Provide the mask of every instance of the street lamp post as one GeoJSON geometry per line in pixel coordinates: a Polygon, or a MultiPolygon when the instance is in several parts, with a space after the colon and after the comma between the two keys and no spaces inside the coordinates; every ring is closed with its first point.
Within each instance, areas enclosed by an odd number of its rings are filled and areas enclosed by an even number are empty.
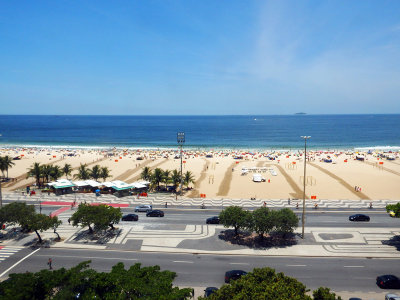
{"type": "Polygon", "coordinates": [[[302,221],[302,239],[304,239],[305,218],[305,198],[306,180],[306,170],[307,148],[307,139],[311,138],[311,136],[301,136],[301,138],[303,138],[305,142],[304,149],[304,168],[303,187],[303,202],[302,221]]]}
{"type": "Polygon", "coordinates": [[[180,195],[182,195],[183,176],[182,163],[182,148],[185,141],[185,133],[183,132],[178,132],[177,135],[177,140],[178,144],[180,147],[180,158],[181,162],[180,171],[180,195]]]}

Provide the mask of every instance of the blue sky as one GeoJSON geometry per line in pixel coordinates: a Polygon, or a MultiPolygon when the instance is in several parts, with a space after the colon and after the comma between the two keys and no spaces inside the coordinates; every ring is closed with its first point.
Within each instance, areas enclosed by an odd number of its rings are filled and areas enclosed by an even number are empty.
{"type": "Polygon", "coordinates": [[[290,114],[301,111],[314,114],[335,113],[400,113],[400,1],[189,1],[0,1],[0,101],[2,114],[126,114],[130,115],[257,114],[290,114]]]}

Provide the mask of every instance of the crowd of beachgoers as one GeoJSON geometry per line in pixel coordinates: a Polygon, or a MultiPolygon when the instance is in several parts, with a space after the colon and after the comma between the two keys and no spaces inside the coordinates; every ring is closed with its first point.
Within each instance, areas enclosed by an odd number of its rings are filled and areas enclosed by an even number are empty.
{"type": "MultiPolygon", "coordinates": [[[[303,181],[306,180],[307,197],[318,199],[400,199],[398,184],[400,177],[400,150],[376,150],[307,150],[307,173],[304,179],[304,150],[274,150],[202,149],[192,149],[183,147],[182,164],[183,172],[189,171],[193,174],[195,182],[191,184],[192,189],[186,191],[185,197],[196,197],[240,199],[246,198],[267,199],[275,199],[302,198],[303,181]],[[265,180],[253,181],[255,173],[265,180]]],[[[34,181],[25,175],[34,163],[57,165],[70,164],[73,170],[71,176],[73,177],[80,165],[107,167],[110,171],[109,181],[120,180],[128,183],[138,181],[144,166],[153,170],[157,168],[164,170],[181,170],[180,150],[171,148],[158,149],[86,148],[23,147],[2,147],[0,151],[0,156],[10,156],[15,164],[8,171],[9,183],[3,184],[3,189],[10,191],[22,189],[34,181]]]]}

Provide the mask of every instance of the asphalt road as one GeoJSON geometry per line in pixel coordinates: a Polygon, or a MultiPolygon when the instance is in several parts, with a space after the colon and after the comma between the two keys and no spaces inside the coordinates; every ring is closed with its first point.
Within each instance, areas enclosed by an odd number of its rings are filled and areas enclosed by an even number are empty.
{"type": "MultiPolygon", "coordinates": [[[[400,226],[400,219],[396,218],[390,218],[387,212],[375,210],[363,210],[362,212],[370,216],[370,222],[350,222],[348,218],[350,215],[361,212],[356,210],[348,211],[334,210],[310,210],[306,212],[306,226],[315,227],[349,227],[378,228],[382,228],[386,227],[391,228],[400,226]]],[[[196,210],[168,208],[166,209],[162,209],[166,214],[163,218],[148,218],[144,212],[136,212],[139,216],[139,222],[171,224],[189,224],[198,225],[205,224],[205,220],[210,217],[218,215],[221,210],[207,209],[203,210],[197,209],[196,210]]],[[[42,205],[42,213],[48,214],[60,208],[60,206],[54,206],[42,205]]],[[[123,214],[134,213],[134,208],[122,208],[123,214]]],[[[295,212],[301,220],[301,212],[295,210],[295,212]]],[[[72,213],[76,210],[67,210],[65,214],[72,213]]],[[[37,211],[39,212],[40,207],[39,205],[35,205],[37,211]]]]}
{"type": "MultiPolygon", "coordinates": [[[[47,267],[48,257],[53,259],[53,268],[71,267],[82,261],[92,260],[91,266],[99,271],[108,271],[118,262],[123,262],[126,267],[138,262],[145,266],[158,265],[162,268],[176,272],[178,275],[174,283],[179,286],[187,286],[198,287],[215,286],[220,287],[224,282],[224,272],[233,269],[240,269],[251,272],[255,267],[271,267],[290,276],[295,277],[309,288],[314,289],[320,286],[327,286],[336,291],[383,292],[375,285],[376,276],[383,274],[394,274],[400,277],[400,259],[366,259],[334,258],[268,257],[205,255],[191,254],[174,254],[150,253],[127,251],[71,249],[41,248],[10,270],[10,273],[32,271],[37,271],[47,267]]],[[[3,273],[9,265],[1,263],[0,272],[3,273]]],[[[21,252],[22,255],[32,254],[32,250],[21,252]]],[[[8,273],[0,275],[7,277],[8,273]]]]}

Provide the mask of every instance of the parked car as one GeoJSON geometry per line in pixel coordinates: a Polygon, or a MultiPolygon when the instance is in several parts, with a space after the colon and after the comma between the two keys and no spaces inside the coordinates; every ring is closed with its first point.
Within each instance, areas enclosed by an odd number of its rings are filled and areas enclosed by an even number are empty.
{"type": "Polygon", "coordinates": [[[385,295],[385,300],[400,300],[400,296],[396,294],[393,294],[389,293],[385,295]]]}
{"type": "Polygon", "coordinates": [[[146,214],[146,217],[164,217],[164,212],[160,210],[150,210],[152,211],[148,211],[146,214]]]}
{"type": "Polygon", "coordinates": [[[208,297],[212,294],[216,292],[219,289],[216,287],[208,287],[204,290],[205,292],[204,297],[208,297]]]}
{"type": "Polygon", "coordinates": [[[152,205],[140,205],[135,207],[135,212],[147,212],[152,210],[152,205]]]}
{"type": "Polygon", "coordinates": [[[376,282],[379,287],[385,289],[389,288],[390,289],[400,289],[400,279],[394,275],[381,275],[376,278],[376,282]]]}
{"type": "Polygon", "coordinates": [[[206,219],[206,224],[219,224],[220,222],[220,220],[218,216],[214,216],[206,219]]]}
{"type": "Polygon", "coordinates": [[[225,274],[225,283],[229,283],[232,280],[236,280],[243,276],[247,274],[248,273],[242,270],[230,270],[232,271],[227,271],[225,274]]]}
{"type": "Polygon", "coordinates": [[[138,221],[138,215],[134,214],[126,214],[128,215],[124,215],[121,220],[124,221],[138,221]]]}
{"type": "Polygon", "coordinates": [[[349,220],[352,221],[370,221],[370,217],[366,215],[362,214],[357,214],[349,216],[349,220]]]}

